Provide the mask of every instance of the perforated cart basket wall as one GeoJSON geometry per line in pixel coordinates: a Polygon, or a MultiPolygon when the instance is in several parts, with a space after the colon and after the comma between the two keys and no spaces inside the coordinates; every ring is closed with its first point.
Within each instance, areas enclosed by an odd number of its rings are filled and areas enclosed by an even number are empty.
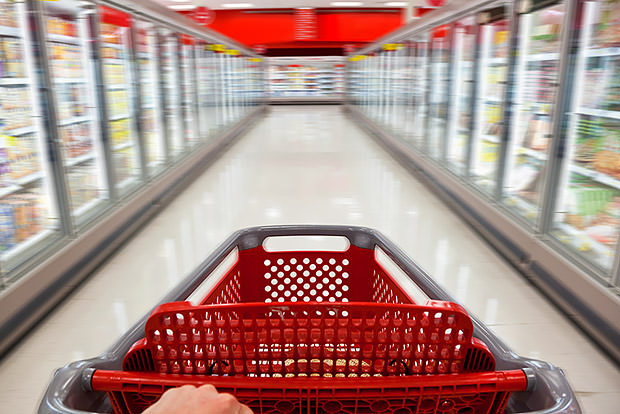
{"type": "Polygon", "coordinates": [[[494,335],[454,301],[394,245],[372,229],[335,226],[280,226],[247,229],[234,234],[191,276],[127,334],[110,352],[96,359],[77,362],[58,371],[40,407],[39,413],[74,413],[91,412],[140,413],[169,388],[185,384],[214,384],[219,390],[231,392],[256,412],[267,413],[489,413],[512,412],[580,413],[580,409],[561,371],[543,362],[521,358],[512,353],[494,335]],[[346,239],[346,247],[333,250],[265,249],[265,242],[292,236],[337,236],[346,239]]]}

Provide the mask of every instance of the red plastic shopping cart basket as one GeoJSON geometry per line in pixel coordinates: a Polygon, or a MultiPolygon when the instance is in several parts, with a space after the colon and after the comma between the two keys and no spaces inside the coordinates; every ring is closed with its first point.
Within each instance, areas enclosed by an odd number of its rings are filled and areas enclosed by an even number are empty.
{"type": "Polygon", "coordinates": [[[206,279],[210,284],[201,301],[165,303],[154,309],[145,324],[144,336],[126,352],[121,371],[95,370],[89,380],[92,390],[107,392],[115,413],[138,414],[159,398],[166,389],[186,384],[213,384],[221,391],[230,392],[258,413],[452,413],[463,414],[503,412],[512,391],[525,391],[529,383],[523,369],[496,371],[494,356],[481,340],[474,338],[472,320],[460,305],[435,299],[415,304],[413,296],[388,269],[389,257],[380,260],[374,245],[365,245],[364,240],[352,240],[346,249],[335,251],[267,251],[262,240],[253,245],[239,246],[232,254],[230,264],[219,274],[206,279]]]}

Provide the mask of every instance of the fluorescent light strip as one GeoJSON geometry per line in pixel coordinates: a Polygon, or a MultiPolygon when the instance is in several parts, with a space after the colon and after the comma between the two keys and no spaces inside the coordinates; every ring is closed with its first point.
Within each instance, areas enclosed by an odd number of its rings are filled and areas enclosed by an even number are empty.
{"type": "Polygon", "coordinates": [[[346,1],[337,1],[329,3],[333,6],[340,7],[347,7],[362,6],[363,4],[363,2],[346,1]]]}
{"type": "Polygon", "coordinates": [[[181,11],[192,10],[196,8],[196,6],[192,4],[188,4],[186,5],[169,5],[168,8],[175,10],[181,11]]]}
{"type": "Polygon", "coordinates": [[[251,3],[224,3],[223,2],[222,7],[227,8],[251,8],[255,6],[251,3]]]}
{"type": "Polygon", "coordinates": [[[387,2],[386,1],[385,6],[392,7],[406,7],[408,3],[407,2],[403,2],[395,1],[393,2],[387,2]]]}

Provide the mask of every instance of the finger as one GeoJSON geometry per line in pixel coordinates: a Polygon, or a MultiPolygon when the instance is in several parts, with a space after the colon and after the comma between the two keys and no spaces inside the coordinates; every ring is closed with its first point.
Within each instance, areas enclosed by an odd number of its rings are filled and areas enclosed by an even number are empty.
{"type": "Polygon", "coordinates": [[[240,408],[238,413],[241,414],[253,414],[253,412],[248,406],[241,404],[240,403],[240,408]]]}
{"type": "Polygon", "coordinates": [[[211,384],[206,384],[199,387],[198,390],[205,393],[217,393],[217,391],[215,387],[211,384]]]}

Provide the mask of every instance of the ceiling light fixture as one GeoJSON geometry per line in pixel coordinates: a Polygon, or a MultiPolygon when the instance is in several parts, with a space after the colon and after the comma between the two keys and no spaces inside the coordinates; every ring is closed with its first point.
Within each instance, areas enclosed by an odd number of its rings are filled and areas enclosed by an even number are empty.
{"type": "Polygon", "coordinates": [[[255,6],[251,3],[224,3],[223,2],[222,7],[227,8],[251,8],[255,6]]]}
{"type": "Polygon", "coordinates": [[[329,3],[333,6],[340,7],[349,7],[362,6],[363,4],[363,2],[348,1],[336,1],[329,3]]]}
{"type": "Polygon", "coordinates": [[[389,7],[405,7],[409,4],[407,2],[401,1],[395,1],[391,2],[386,2],[385,5],[389,7]]]}
{"type": "Polygon", "coordinates": [[[182,3],[186,3],[190,0],[170,0],[173,2],[182,3]]]}
{"type": "Polygon", "coordinates": [[[192,4],[187,4],[183,5],[170,5],[167,7],[173,10],[182,11],[192,10],[196,8],[196,6],[192,4]]]}

